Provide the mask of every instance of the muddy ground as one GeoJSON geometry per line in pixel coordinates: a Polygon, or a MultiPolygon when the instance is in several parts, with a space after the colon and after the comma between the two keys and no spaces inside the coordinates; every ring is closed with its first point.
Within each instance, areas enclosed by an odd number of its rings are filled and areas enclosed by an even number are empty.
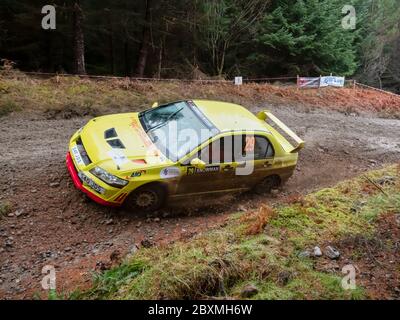
{"type": "Polygon", "coordinates": [[[46,297],[46,292],[41,288],[42,268],[47,265],[55,266],[57,273],[57,290],[64,293],[79,288],[84,289],[90,285],[93,272],[110,266],[126,254],[135,251],[143,245],[160,245],[183,238],[189,238],[195,234],[222,224],[232,211],[248,210],[264,202],[276,202],[289,194],[298,193],[303,194],[354,176],[363,171],[398,161],[400,149],[400,120],[383,119],[370,115],[346,114],[321,110],[310,111],[303,108],[274,107],[273,112],[297,132],[308,143],[301,153],[298,168],[293,176],[277,196],[262,196],[245,195],[212,207],[187,210],[183,207],[165,210],[156,217],[142,216],[114,209],[103,208],[87,200],[83,194],[74,189],[64,163],[69,137],[91,117],[47,120],[48,115],[20,113],[0,118],[0,201],[7,200],[14,204],[10,215],[0,220],[0,299],[46,297]]]}

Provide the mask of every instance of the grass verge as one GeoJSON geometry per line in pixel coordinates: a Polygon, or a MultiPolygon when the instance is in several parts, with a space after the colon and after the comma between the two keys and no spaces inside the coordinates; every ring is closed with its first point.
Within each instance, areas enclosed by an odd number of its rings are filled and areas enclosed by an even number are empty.
{"type": "Polygon", "coordinates": [[[299,90],[294,86],[284,86],[280,84],[257,84],[253,83],[237,86],[230,83],[193,83],[180,81],[170,82],[133,81],[128,78],[124,79],[92,80],[75,77],[55,77],[47,79],[38,79],[27,76],[17,71],[5,74],[0,72],[0,117],[19,110],[40,112],[44,112],[48,118],[69,118],[77,116],[89,115],[94,116],[102,114],[132,111],[138,111],[149,108],[155,101],[162,103],[185,99],[205,99],[220,100],[248,106],[266,107],[271,106],[291,106],[311,108],[323,108],[345,112],[375,112],[385,117],[400,117],[400,96],[389,95],[370,90],[345,88],[339,89],[334,88],[299,90]]]}
{"type": "MultiPolygon", "coordinates": [[[[369,298],[368,293],[359,285],[356,290],[344,290],[341,285],[342,277],[340,270],[322,271],[315,267],[323,259],[330,261],[327,257],[315,258],[303,254],[318,245],[323,249],[328,245],[336,243],[342,239],[361,236],[365,239],[374,238],[378,220],[381,215],[394,215],[400,212],[400,165],[393,165],[381,170],[373,171],[354,179],[342,182],[333,188],[327,188],[303,197],[292,197],[272,208],[265,205],[253,212],[241,213],[234,213],[225,227],[216,229],[185,242],[178,242],[171,245],[140,250],[118,267],[97,275],[93,287],[86,292],[73,295],[74,298],[91,299],[184,299],[235,298],[250,297],[254,299],[358,299],[369,298]],[[252,288],[251,293],[243,294],[250,284],[252,288]]],[[[341,256],[337,262],[339,265],[349,263],[348,258],[341,256]]]]}

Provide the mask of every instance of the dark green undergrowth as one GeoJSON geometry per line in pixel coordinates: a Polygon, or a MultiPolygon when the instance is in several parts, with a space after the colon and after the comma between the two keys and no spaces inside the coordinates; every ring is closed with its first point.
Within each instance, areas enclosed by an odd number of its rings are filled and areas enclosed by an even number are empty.
{"type": "Polygon", "coordinates": [[[226,227],[210,231],[185,242],[179,242],[171,245],[140,250],[133,256],[129,257],[118,267],[96,276],[93,287],[84,293],[75,294],[72,298],[89,299],[189,299],[241,297],[241,290],[247,285],[252,284],[258,288],[258,293],[251,298],[258,299],[359,299],[368,298],[362,287],[355,290],[344,290],[341,285],[342,273],[316,271],[313,258],[303,258],[299,253],[316,245],[322,246],[349,236],[361,235],[365,237],[373,237],[376,219],[382,214],[394,213],[400,209],[400,172],[398,164],[384,169],[370,172],[364,176],[340,183],[336,187],[324,189],[301,198],[288,199],[285,204],[280,204],[271,209],[265,206],[258,211],[250,213],[233,213],[226,227]],[[261,232],[253,233],[261,222],[261,232]],[[390,176],[388,184],[384,178],[390,176]]]}

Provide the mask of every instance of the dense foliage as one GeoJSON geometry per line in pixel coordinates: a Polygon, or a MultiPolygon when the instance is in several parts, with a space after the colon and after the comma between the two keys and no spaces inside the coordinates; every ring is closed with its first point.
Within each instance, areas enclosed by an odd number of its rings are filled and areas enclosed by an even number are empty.
{"type": "Polygon", "coordinates": [[[316,75],[333,73],[350,76],[357,75],[363,80],[375,85],[399,87],[400,69],[398,60],[399,42],[400,0],[181,0],[145,0],[139,1],[117,0],[53,0],[57,13],[56,30],[43,30],[41,26],[43,5],[51,3],[44,0],[0,0],[0,57],[14,61],[19,69],[26,70],[56,72],[61,71],[82,73],[156,77],[231,77],[238,74],[250,77],[296,75],[316,75]],[[345,5],[353,5],[356,10],[357,25],[355,29],[345,29],[342,25],[343,19],[347,19],[348,11],[342,10],[345,5]]]}

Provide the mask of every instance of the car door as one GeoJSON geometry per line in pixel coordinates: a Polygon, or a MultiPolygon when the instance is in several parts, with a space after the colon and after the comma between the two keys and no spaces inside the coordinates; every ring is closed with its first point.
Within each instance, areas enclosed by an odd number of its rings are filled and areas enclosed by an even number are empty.
{"type": "Polygon", "coordinates": [[[183,175],[180,180],[177,190],[177,194],[204,193],[222,192],[223,191],[238,188],[235,184],[235,167],[232,158],[232,135],[228,135],[211,141],[185,162],[183,175]],[[200,169],[190,165],[190,161],[195,158],[198,158],[206,163],[205,169],[200,169]]]}
{"type": "Polygon", "coordinates": [[[260,182],[273,171],[274,157],[275,152],[273,146],[266,136],[259,134],[244,134],[234,138],[234,159],[238,166],[236,173],[235,183],[242,188],[250,188],[260,182]]]}

